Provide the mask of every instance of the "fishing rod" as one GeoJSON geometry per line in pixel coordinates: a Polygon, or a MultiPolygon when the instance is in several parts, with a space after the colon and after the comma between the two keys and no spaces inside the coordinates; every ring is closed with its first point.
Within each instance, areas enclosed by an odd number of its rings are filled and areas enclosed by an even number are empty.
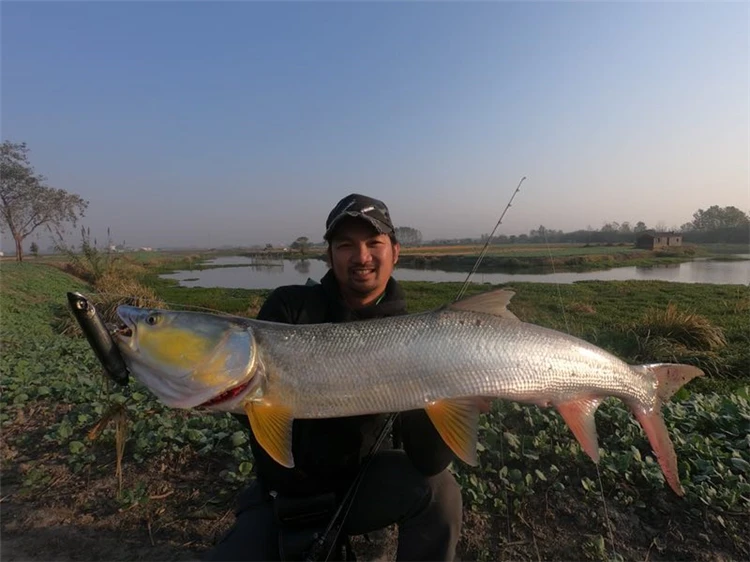
{"type": "Polygon", "coordinates": [[[526,180],[526,176],[523,176],[520,180],[505,208],[501,214],[494,228],[488,237],[482,250],[472,269],[467,276],[467,277],[457,295],[454,302],[460,300],[468,287],[470,278],[477,270],[487,251],[491,240],[502,221],[509,208],[512,206],[512,202],[516,195],[520,190],[522,183],[526,180]]]}
{"type": "MultiPolygon", "coordinates": [[[[322,559],[320,555],[324,553],[323,562],[327,562],[336,545],[362,480],[362,476],[368,467],[372,459],[393,427],[399,413],[390,413],[376,441],[365,459],[358,473],[324,531],[314,542],[305,558],[305,562],[314,562],[322,559]],[[326,543],[331,544],[325,552],[326,543]]],[[[520,190],[522,184],[527,178],[523,176],[511,196],[492,231],[488,237],[481,252],[454,300],[454,303],[462,298],[469,284],[471,277],[477,270],[486,253],[491,240],[507,212],[512,205],[513,200],[520,190]]]]}

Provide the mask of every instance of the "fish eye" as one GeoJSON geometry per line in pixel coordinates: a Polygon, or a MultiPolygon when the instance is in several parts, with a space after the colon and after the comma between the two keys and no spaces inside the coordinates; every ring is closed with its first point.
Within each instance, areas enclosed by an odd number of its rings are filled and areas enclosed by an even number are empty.
{"type": "Polygon", "coordinates": [[[157,324],[158,320],[158,315],[156,314],[151,314],[147,316],[145,320],[147,324],[152,326],[157,324]]]}

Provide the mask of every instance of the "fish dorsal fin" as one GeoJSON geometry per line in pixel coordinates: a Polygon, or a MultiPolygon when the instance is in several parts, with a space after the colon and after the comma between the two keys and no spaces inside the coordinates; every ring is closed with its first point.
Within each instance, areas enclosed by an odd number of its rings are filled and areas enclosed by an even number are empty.
{"type": "Polygon", "coordinates": [[[472,466],[478,465],[476,448],[479,412],[476,399],[472,398],[461,398],[459,399],[449,399],[433,402],[427,405],[425,409],[430,419],[443,440],[460,459],[472,466]]]}
{"type": "Polygon", "coordinates": [[[448,306],[448,309],[490,314],[513,320],[520,320],[506,308],[516,292],[506,289],[501,289],[476,295],[463,299],[448,306]]]}
{"type": "Polygon", "coordinates": [[[292,452],[292,436],[293,418],[290,409],[270,402],[266,400],[247,402],[244,407],[248,417],[255,438],[261,446],[276,462],[288,468],[294,468],[294,463],[292,452]]]}

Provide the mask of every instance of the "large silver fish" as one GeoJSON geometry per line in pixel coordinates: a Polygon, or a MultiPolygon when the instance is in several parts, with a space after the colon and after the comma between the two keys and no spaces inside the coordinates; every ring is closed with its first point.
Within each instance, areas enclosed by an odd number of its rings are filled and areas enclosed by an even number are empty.
{"type": "Polygon", "coordinates": [[[323,418],[425,409],[441,436],[460,459],[475,465],[479,397],[493,397],[557,408],[589,457],[598,462],[599,452],[594,417],[598,405],[607,397],[618,397],[630,407],[646,433],[670,487],[682,496],[674,449],[661,414],[661,407],[684,383],[704,373],[694,366],[672,364],[630,365],[584,340],[518,320],[506,307],[514,293],[500,289],[472,297],[433,311],[390,318],[338,324],[291,325],[195,312],[153,310],[123,306],[117,312],[127,326],[114,337],[131,373],[169,407],[204,408],[247,414],[258,443],[280,464],[292,468],[291,433],[294,418],[323,418]]]}

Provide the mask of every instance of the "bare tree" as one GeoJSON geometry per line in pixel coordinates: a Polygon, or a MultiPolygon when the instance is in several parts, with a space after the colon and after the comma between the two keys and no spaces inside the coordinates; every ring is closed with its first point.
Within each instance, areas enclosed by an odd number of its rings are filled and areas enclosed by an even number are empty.
{"type": "Polygon", "coordinates": [[[399,243],[404,246],[419,246],[422,242],[422,233],[417,229],[407,226],[400,226],[395,228],[395,236],[399,243]]]}
{"type": "Polygon", "coordinates": [[[5,140],[0,148],[0,220],[0,229],[9,231],[15,240],[17,262],[23,260],[23,241],[38,228],[44,226],[51,231],[61,229],[63,224],[70,222],[75,226],[77,219],[83,215],[89,203],[79,196],[63,190],[46,186],[44,177],[35,173],[28,157],[29,150],[25,143],[14,143],[5,140]]]}

